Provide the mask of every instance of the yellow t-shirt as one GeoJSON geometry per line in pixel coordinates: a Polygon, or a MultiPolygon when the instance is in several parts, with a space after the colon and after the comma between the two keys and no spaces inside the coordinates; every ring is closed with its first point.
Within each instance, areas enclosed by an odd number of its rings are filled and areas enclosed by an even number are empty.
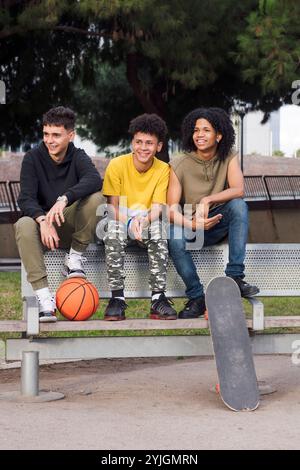
{"type": "Polygon", "coordinates": [[[103,194],[106,196],[120,196],[120,209],[122,212],[126,208],[129,217],[141,214],[145,216],[151,208],[152,203],[166,204],[166,197],[169,180],[170,166],[166,163],[161,161],[154,157],[153,164],[149,170],[143,173],[138,172],[134,165],[132,152],[129,154],[120,156],[112,159],[107,168],[105,174],[103,186],[103,194]]]}

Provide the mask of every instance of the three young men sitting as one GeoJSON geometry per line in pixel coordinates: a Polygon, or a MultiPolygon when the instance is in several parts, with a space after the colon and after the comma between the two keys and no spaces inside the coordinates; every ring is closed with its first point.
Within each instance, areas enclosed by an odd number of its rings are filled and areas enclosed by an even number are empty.
{"type": "Polygon", "coordinates": [[[75,122],[75,115],[69,108],[60,107],[49,110],[43,117],[43,142],[24,156],[21,172],[21,190],[18,202],[23,215],[15,225],[17,243],[22,261],[38,301],[40,321],[56,321],[54,296],[49,290],[43,251],[60,247],[70,249],[65,260],[67,277],[85,277],[82,254],[94,239],[97,220],[97,207],[107,202],[109,210],[108,229],[104,237],[108,280],[112,295],[104,314],[105,321],[125,320],[126,303],[124,296],[124,266],[125,248],[128,244],[136,243],[147,248],[149,261],[149,282],[152,293],[150,319],[176,320],[177,315],[171,301],[165,297],[168,256],[168,227],[161,216],[163,207],[168,204],[170,211],[168,215],[171,222],[169,249],[176,268],[185,283],[188,300],[185,307],[179,314],[179,318],[196,318],[202,316],[205,310],[204,292],[190,254],[186,247],[185,228],[201,234],[204,245],[212,244],[229,235],[229,261],[225,273],[237,282],[242,296],[249,297],[259,293],[258,287],[250,285],[244,281],[244,262],[248,228],[247,207],[243,200],[243,176],[238,164],[237,156],[232,152],[234,133],[229,116],[219,108],[197,109],[188,114],[183,123],[184,148],[186,153],[171,163],[171,175],[169,165],[155,158],[166,140],[167,126],[161,118],[154,114],[144,114],[132,120],[129,127],[131,138],[132,153],[112,159],[107,167],[101,195],[102,181],[93,163],[83,150],[75,148],[73,143],[75,122]],[[180,210],[187,202],[191,207],[191,213],[186,215],[180,210]],[[174,236],[178,228],[181,236],[174,236]]]}

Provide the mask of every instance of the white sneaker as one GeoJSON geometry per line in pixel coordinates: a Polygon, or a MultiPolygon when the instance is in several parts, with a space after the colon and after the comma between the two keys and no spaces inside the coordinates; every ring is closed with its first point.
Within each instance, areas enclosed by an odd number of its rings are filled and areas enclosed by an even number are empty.
{"type": "Polygon", "coordinates": [[[55,298],[53,297],[48,297],[43,299],[38,295],[36,295],[38,301],[39,313],[39,321],[42,322],[55,322],[57,321],[56,312],[56,307],[55,298]]]}
{"type": "Polygon", "coordinates": [[[81,256],[66,254],[64,263],[66,268],[63,273],[67,278],[72,278],[77,277],[86,278],[86,275],[84,270],[83,269],[83,262],[87,260],[86,259],[85,257],[81,256]]]}

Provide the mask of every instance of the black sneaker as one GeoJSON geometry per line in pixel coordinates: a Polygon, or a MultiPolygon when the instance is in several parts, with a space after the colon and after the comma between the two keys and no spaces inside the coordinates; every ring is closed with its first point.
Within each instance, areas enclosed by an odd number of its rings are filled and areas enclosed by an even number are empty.
{"type": "Polygon", "coordinates": [[[150,318],[152,319],[161,320],[176,320],[177,318],[177,313],[173,307],[170,305],[174,305],[173,304],[172,300],[168,299],[164,293],[160,294],[159,298],[151,302],[150,318]]]}
{"type": "Polygon", "coordinates": [[[257,286],[251,285],[244,281],[242,278],[238,277],[228,276],[230,277],[236,282],[240,290],[241,294],[242,297],[246,297],[245,298],[254,296],[260,292],[259,288],[257,286]]]}
{"type": "Polygon", "coordinates": [[[127,307],[127,305],[124,300],[117,298],[111,298],[106,308],[104,315],[104,320],[111,321],[116,321],[125,320],[125,311],[127,307]]]}
{"type": "Polygon", "coordinates": [[[193,299],[189,299],[186,303],[183,309],[179,313],[178,317],[181,319],[191,319],[198,318],[203,316],[206,310],[205,300],[204,296],[203,296],[193,299]]]}

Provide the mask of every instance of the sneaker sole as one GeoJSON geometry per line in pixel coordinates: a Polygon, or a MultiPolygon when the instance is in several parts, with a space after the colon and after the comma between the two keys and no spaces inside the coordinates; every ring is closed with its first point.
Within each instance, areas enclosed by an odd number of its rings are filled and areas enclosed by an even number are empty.
{"type": "Polygon", "coordinates": [[[67,279],[77,278],[81,278],[86,279],[87,276],[85,274],[81,273],[71,273],[73,274],[66,275],[67,279]]]}
{"type": "Polygon", "coordinates": [[[195,316],[180,316],[180,313],[178,317],[180,319],[196,319],[205,318],[205,314],[203,314],[195,316]]]}
{"type": "Polygon", "coordinates": [[[105,319],[103,320],[108,321],[122,321],[126,319],[125,315],[124,317],[121,317],[117,316],[119,317],[113,316],[108,316],[103,318],[105,319]]]}
{"type": "Polygon", "coordinates": [[[161,316],[157,314],[150,314],[150,319],[157,320],[177,320],[177,315],[171,316],[161,316]]]}
{"type": "Polygon", "coordinates": [[[39,317],[39,322],[42,323],[53,323],[57,321],[57,318],[56,317],[50,318],[52,317],[41,317],[40,319],[39,317]]]}

